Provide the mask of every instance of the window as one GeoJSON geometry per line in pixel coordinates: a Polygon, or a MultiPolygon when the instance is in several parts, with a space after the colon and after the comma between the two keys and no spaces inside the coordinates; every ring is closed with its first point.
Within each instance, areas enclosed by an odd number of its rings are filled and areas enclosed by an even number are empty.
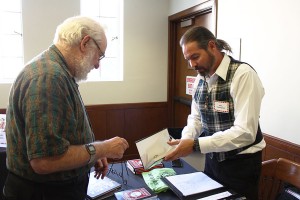
{"type": "Polygon", "coordinates": [[[108,42],[108,45],[105,54],[105,58],[101,60],[100,70],[93,70],[89,73],[88,77],[88,81],[123,81],[122,53],[121,40],[122,25],[121,21],[123,6],[123,0],[81,0],[81,15],[89,16],[94,18],[100,22],[103,26],[105,30],[108,42]]]}
{"type": "Polygon", "coordinates": [[[11,0],[7,1],[0,1],[0,45],[0,83],[12,83],[20,71],[23,67],[24,62],[23,49],[22,24],[22,17],[21,0],[11,0]]]}

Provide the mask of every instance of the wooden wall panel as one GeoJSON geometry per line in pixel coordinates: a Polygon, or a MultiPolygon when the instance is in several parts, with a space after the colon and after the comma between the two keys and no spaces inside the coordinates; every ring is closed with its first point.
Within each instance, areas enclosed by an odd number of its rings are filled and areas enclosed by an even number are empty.
{"type": "Polygon", "coordinates": [[[264,138],[266,142],[266,147],[264,151],[264,155],[263,160],[267,160],[275,158],[285,158],[300,163],[300,145],[289,142],[285,140],[280,139],[265,133],[264,134],[264,138]]]}
{"type": "Polygon", "coordinates": [[[107,111],[107,119],[106,121],[107,125],[107,129],[108,133],[107,133],[110,137],[111,138],[117,136],[122,137],[126,136],[124,135],[125,125],[125,110],[109,110],[111,111],[107,111]]]}
{"type": "Polygon", "coordinates": [[[135,143],[135,141],[148,136],[168,127],[167,124],[167,103],[136,103],[134,104],[126,104],[104,105],[97,105],[87,106],[87,111],[95,133],[96,140],[102,140],[111,138],[117,136],[124,137],[128,141],[130,146],[128,150],[126,150],[124,157],[125,160],[129,159],[138,158],[139,156],[135,143]]]}
{"type": "Polygon", "coordinates": [[[128,140],[130,147],[127,151],[127,155],[131,158],[137,158],[139,157],[135,142],[136,141],[151,135],[165,128],[167,128],[167,108],[165,107],[160,107],[156,108],[133,109],[128,109],[125,114],[125,125],[126,123],[125,132],[125,138],[128,140]]]}
{"type": "Polygon", "coordinates": [[[108,137],[107,132],[107,119],[106,115],[107,111],[97,110],[96,107],[90,108],[91,107],[87,107],[87,111],[91,125],[95,135],[96,140],[103,140],[107,138],[108,137]]]}
{"type": "MultiPolygon", "coordinates": [[[[129,142],[130,148],[125,152],[124,159],[130,159],[139,157],[135,144],[135,141],[148,136],[161,130],[168,127],[168,109],[167,102],[159,102],[157,103],[140,103],[124,104],[102,105],[96,105],[86,106],[87,112],[95,134],[96,140],[103,140],[118,136],[126,138],[129,142]]],[[[300,163],[300,145],[289,142],[264,133],[264,137],[267,145],[263,152],[263,160],[267,160],[275,158],[286,158],[300,163]]],[[[0,114],[5,114],[6,109],[0,109],[0,114]]]]}
{"type": "Polygon", "coordinates": [[[186,105],[178,102],[175,102],[174,105],[175,106],[174,113],[174,118],[173,116],[174,122],[174,127],[184,127],[187,123],[187,118],[190,113],[191,113],[191,109],[190,105],[186,105]]]}

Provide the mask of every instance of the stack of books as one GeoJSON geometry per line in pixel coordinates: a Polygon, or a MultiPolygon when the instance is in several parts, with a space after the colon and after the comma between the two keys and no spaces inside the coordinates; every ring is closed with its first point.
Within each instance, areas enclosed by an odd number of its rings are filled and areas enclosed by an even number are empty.
{"type": "Polygon", "coordinates": [[[159,163],[153,166],[148,169],[146,169],[144,168],[142,163],[140,159],[134,159],[132,160],[128,160],[126,163],[127,168],[131,170],[130,171],[134,173],[135,174],[142,174],[143,172],[147,172],[153,170],[151,169],[159,168],[163,168],[164,166],[164,164],[163,163],[159,163]]]}

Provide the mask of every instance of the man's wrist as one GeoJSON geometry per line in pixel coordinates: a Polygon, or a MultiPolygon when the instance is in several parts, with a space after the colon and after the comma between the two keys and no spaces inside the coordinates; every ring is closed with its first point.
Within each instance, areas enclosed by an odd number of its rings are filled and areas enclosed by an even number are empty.
{"type": "Polygon", "coordinates": [[[86,144],[85,146],[88,153],[89,153],[90,157],[89,162],[88,160],[88,164],[92,163],[92,161],[93,163],[96,157],[96,149],[94,145],[92,144],[86,144]]]}
{"type": "Polygon", "coordinates": [[[198,138],[196,138],[195,140],[194,138],[193,151],[196,152],[200,152],[200,146],[198,138]]]}

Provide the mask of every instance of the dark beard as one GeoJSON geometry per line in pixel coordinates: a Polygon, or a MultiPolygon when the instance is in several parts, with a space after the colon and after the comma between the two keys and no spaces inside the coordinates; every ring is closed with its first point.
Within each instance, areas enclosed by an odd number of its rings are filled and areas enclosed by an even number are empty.
{"type": "MultiPolygon", "coordinates": [[[[209,61],[208,60],[207,66],[210,66],[207,68],[209,69],[202,72],[200,72],[198,71],[199,74],[204,77],[206,76],[210,76],[210,71],[208,71],[212,69],[215,62],[215,60],[216,60],[214,55],[208,51],[206,51],[208,55],[209,61]]],[[[196,65],[195,70],[196,70],[200,68],[202,68],[197,66],[196,65]]]]}

